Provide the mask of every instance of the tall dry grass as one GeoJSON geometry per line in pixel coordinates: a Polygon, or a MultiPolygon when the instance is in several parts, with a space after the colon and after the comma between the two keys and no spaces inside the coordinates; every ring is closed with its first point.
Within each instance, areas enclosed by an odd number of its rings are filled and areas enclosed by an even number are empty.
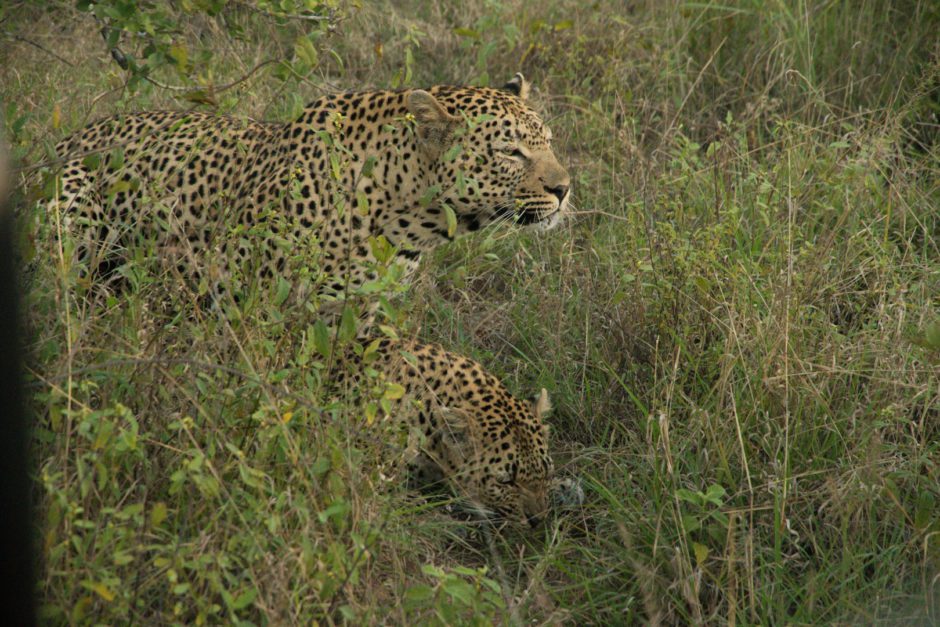
{"type": "MultiPolygon", "coordinates": [[[[320,93],[363,86],[494,83],[521,69],[539,86],[534,96],[575,179],[576,215],[548,235],[492,230],[439,251],[406,295],[388,302],[389,322],[481,360],[521,395],[547,386],[557,408],[552,424],[559,465],[583,478],[589,497],[582,512],[558,520],[536,535],[487,538],[400,488],[394,431],[364,428],[360,401],[330,398],[305,311],[286,310],[261,288],[252,306],[224,317],[201,315],[197,299],[177,296],[177,317],[156,317],[169,280],[143,251],[125,270],[131,288],[96,301],[60,262],[51,235],[61,217],[24,207],[24,248],[33,268],[29,283],[37,490],[42,504],[43,611],[50,622],[438,622],[709,623],[926,623],[938,620],[940,271],[937,136],[940,9],[927,1],[545,2],[365,2],[319,42],[319,64],[286,84],[268,67],[216,98],[219,111],[285,120],[320,93]]],[[[194,106],[173,91],[145,85],[132,94],[84,13],[50,2],[13,4],[4,15],[0,71],[6,128],[23,163],[41,164],[55,138],[113,111],[194,106]]],[[[231,10],[213,19],[179,17],[179,37],[195,60],[192,77],[160,76],[161,81],[233,81],[267,58],[291,58],[303,23],[278,24],[255,12],[231,10]]]]}

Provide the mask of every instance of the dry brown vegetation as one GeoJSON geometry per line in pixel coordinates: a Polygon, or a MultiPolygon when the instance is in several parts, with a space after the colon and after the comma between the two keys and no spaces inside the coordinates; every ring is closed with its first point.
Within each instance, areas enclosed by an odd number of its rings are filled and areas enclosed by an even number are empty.
{"type": "Polygon", "coordinates": [[[487,536],[403,490],[393,429],[365,423],[361,397],[333,398],[323,380],[323,358],[310,337],[314,313],[281,305],[269,285],[239,311],[206,316],[195,299],[176,291],[172,317],[159,314],[171,278],[143,251],[124,267],[129,289],[97,301],[60,257],[53,233],[61,219],[20,198],[31,336],[30,390],[33,396],[43,613],[50,622],[452,623],[926,623],[940,620],[940,259],[938,4],[919,0],[639,1],[510,0],[338,2],[327,21],[272,16],[301,2],[155,2],[138,6],[128,15],[162,15],[171,26],[150,36],[143,21],[121,36],[122,51],[141,59],[149,37],[186,54],[185,62],[154,58],[153,82],[138,80],[112,60],[89,13],[52,0],[8,3],[0,12],[0,100],[13,156],[32,178],[54,174],[50,146],[85,122],[117,111],[193,107],[283,121],[320,94],[340,89],[502,81],[520,69],[537,85],[536,101],[574,178],[575,216],[554,232],[489,231],[452,245],[427,262],[416,285],[388,302],[386,323],[479,359],[520,395],[548,387],[557,409],[551,421],[559,465],[582,478],[589,497],[582,512],[557,519],[536,534],[487,536]]]}

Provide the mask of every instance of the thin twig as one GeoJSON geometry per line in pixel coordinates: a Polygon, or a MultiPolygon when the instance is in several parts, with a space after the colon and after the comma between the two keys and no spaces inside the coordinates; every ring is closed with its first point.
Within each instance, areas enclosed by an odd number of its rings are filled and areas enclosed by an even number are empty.
{"type": "Polygon", "coordinates": [[[246,74],[230,82],[217,87],[212,86],[211,84],[203,88],[196,86],[184,86],[165,84],[149,76],[142,76],[145,80],[160,88],[181,93],[194,93],[204,89],[210,96],[214,96],[238,85],[244,82],[253,76],[258,70],[269,65],[280,62],[278,59],[268,59],[258,64],[249,70],[246,74]]]}
{"type": "Polygon", "coordinates": [[[33,46],[51,56],[70,67],[76,67],[73,63],[51,50],[36,42],[17,34],[11,34],[12,39],[33,46]]]}
{"type": "Polygon", "coordinates": [[[235,80],[220,86],[213,89],[212,93],[217,94],[236,86],[250,78],[253,75],[262,68],[280,61],[277,59],[268,59],[268,60],[258,63],[243,76],[235,80]]]}
{"type": "MultiPolygon", "coordinates": [[[[215,87],[210,85],[205,88],[209,94],[214,95],[220,93],[240,84],[247,80],[263,67],[279,62],[277,59],[269,59],[257,64],[241,77],[228,83],[215,87]]],[[[200,87],[173,85],[164,83],[147,75],[141,77],[148,82],[160,88],[181,93],[198,91],[200,87]]],[[[128,71],[130,65],[126,55],[119,47],[113,46],[110,50],[111,57],[123,70],[128,71]]],[[[112,29],[110,25],[105,24],[101,29],[101,34],[106,43],[112,29]]]]}
{"type": "Polygon", "coordinates": [[[568,216],[597,215],[601,215],[610,218],[623,221],[629,221],[629,218],[601,210],[585,210],[583,211],[572,211],[566,212],[568,216]]]}

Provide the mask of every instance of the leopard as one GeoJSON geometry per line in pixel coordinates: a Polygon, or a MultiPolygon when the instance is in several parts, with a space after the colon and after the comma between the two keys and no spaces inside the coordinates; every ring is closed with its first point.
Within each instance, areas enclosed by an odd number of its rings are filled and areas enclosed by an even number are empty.
{"type": "Polygon", "coordinates": [[[583,501],[580,487],[573,479],[556,474],[554,461],[549,451],[550,426],[545,420],[552,407],[545,387],[532,401],[515,397],[498,378],[473,359],[448,351],[437,343],[385,337],[374,341],[365,353],[370,356],[360,368],[369,367],[380,373],[384,383],[401,386],[389,406],[389,417],[410,430],[405,456],[415,487],[446,483],[468,509],[483,519],[534,528],[542,524],[549,513],[562,510],[559,504],[583,501]]]}
{"type": "MultiPolygon", "coordinates": [[[[389,252],[405,283],[415,274],[424,255],[463,236],[506,223],[537,230],[552,230],[570,213],[571,178],[552,150],[552,131],[532,106],[532,85],[519,73],[500,87],[438,85],[422,89],[374,90],[325,95],[308,105],[293,121],[284,123],[197,111],[155,111],[115,115],[88,126],[56,145],[62,161],[57,190],[47,207],[63,220],[64,232],[75,234],[74,256],[99,277],[107,277],[141,241],[157,241],[160,259],[192,285],[208,282],[217,296],[226,294],[226,276],[249,268],[261,283],[294,282],[298,273],[290,261],[291,247],[308,245],[319,250],[315,296],[342,305],[345,295],[366,289],[378,279],[389,252]],[[252,238],[259,224],[274,236],[252,238]]],[[[390,379],[401,381],[406,393],[395,404],[399,420],[418,434],[410,465],[441,478],[463,499],[487,515],[535,525],[546,515],[558,486],[547,444],[548,430],[543,418],[551,406],[544,391],[534,402],[520,401],[478,363],[432,344],[396,344],[381,339],[378,361],[390,379]],[[417,360],[401,359],[404,351],[417,360]]],[[[320,310],[324,315],[337,310],[327,305],[320,310]]],[[[309,297],[299,288],[295,298],[309,297]]]]}
{"type": "Polygon", "coordinates": [[[530,103],[531,85],[519,72],[501,87],[435,86],[424,89],[373,90],[325,95],[309,104],[294,121],[283,123],[197,111],[154,111],[115,115],[91,124],[56,145],[62,160],[57,189],[48,205],[63,216],[67,232],[76,233],[75,255],[102,277],[115,268],[142,237],[156,238],[160,258],[195,286],[205,279],[223,293],[226,289],[223,279],[232,269],[247,268],[264,284],[293,279],[283,235],[318,247],[319,282],[307,292],[297,289],[298,299],[321,293],[327,302],[337,302],[377,278],[383,251],[389,251],[407,285],[425,254],[464,235],[505,222],[542,230],[554,228],[569,212],[571,179],[552,149],[552,131],[530,103]],[[273,236],[256,242],[248,229],[238,237],[226,237],[239,227],[247,228],[268,223],[273,236]]]}

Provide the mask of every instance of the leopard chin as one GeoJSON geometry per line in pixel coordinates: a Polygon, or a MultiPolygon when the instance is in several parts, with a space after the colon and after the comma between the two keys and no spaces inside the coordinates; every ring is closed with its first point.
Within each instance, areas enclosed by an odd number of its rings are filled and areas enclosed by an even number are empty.
{"type": "Polygon", "coordinates": [[[545,217],[535,224],[535,229],[541,232],[552,230],[560,224],[562,220],[562,209],[557,209],[545,217]]]}

